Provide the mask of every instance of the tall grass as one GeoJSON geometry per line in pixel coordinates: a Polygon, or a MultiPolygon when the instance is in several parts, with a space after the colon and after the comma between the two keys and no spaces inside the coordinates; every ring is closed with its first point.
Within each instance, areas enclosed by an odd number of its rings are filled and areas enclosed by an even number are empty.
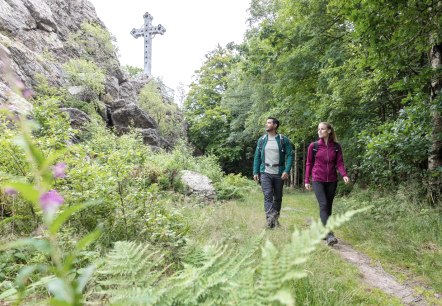
{"type": "MultiPolygon", "coordinates": [[[[269,240],[278,248],[289,242],[294,228],[302,229],[308,227],[312,219],[317,220],[318,216],[317,205],[312,193],[306,193],[294,192],[286,189],[283,199],[280,221],[282,226],[272,230],[266,229],[265,216],[263,206],[263,196],[258,186],[241,201],[230,201],[225,203],[202,207],[196,206],[185,208],[183,214],[188,220],[190,227],[189,235],[194,243],[201,244],[220,242],[228,243],[236,248],[236,252],[240,252],[255,238],[265,230],[264,238],[269,240]]],[[[293,282],[290,289],[296,298],[296,305],[401,305],[400,301],[377,290],[365,287],[362,283],[357,268],[343,260],[327,246],[323,245],[313,254],[305,265],[306,278],[293,282]]],[[[260,257],[260,253],[254,256],[260,257]]]]}
{"type": "Polygon", "coordinates": [[[423,202],[413,201],[409,195],[410,191],[404,188],[399,188],[395,194],[385,195],[366,190],[355,190],[350,197],[339,200],[336,211],[370,205],[374,206],[371,213],[357,216],[349,223],[343,226],[338,232],[353,245],[358,249],[369,255],[375,260],[380,260],[386,269],[403,281],[422,283],[423,287],[430,286],[437,292],[442,292],[442,280],[440,276],[442,272],[442,210],[436,208],[432,208],[423,202]]]}

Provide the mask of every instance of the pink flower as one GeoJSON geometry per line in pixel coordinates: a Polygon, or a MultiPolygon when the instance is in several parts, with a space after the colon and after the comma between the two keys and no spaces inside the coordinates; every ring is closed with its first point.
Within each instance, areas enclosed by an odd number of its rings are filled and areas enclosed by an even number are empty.
{"type": "Polygon", "coordinates": [[[5,194],[9,195],[10,196],[14,196],[18,194],[17,190],[13,188],[9,187],[5,187],[3,190],[5,194]]]}
{"type": "Polygon", "coordinates": [[[52,169],[53,175],[55,178],[64,178],[66,175],[65,176],[66,164],[62,162],[61,163],[57,163],[52,169]]]}
{"type": "Polygon", "coordinates": [[[24,88],[23,90],[22,88],[22,96],[27,100],[28,100],[34,96],[35,94],[35,93],[32,89],[28,88],[24,88]]]}
{"type": "Polygon", "coordinates": [[[21,90],[25,88],[25,86],[23,82],[19,79],[17,77],[15,78],[14,79],[14,83],[15,87],[21,90]]]}
{"type": "Polygon", "coordinates": [[[63,204],[64,200],[64,199],[58,192],[54,190],[50,190],[40,196],[40,205],[44,212],[54,212],[59,206],[63,204]]]}

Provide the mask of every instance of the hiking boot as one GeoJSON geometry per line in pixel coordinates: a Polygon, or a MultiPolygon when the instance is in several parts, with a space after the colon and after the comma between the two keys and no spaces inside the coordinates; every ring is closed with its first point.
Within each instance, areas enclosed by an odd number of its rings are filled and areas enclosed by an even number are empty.
{"type": "Polygon", "coordinates": [[[277,223],[277,220],[276,220],[274,215],[268,215],[266,219],[267,219],[267,227],[270,228],[274,228],[277,223]]]}
{"type": "Polygon", "coordinates": [[[332,234],[334,233],[331,233],[327,235],[326,240],[327,245],[332,246],[338,243],[338,242],[337,238],[332,234]]]}

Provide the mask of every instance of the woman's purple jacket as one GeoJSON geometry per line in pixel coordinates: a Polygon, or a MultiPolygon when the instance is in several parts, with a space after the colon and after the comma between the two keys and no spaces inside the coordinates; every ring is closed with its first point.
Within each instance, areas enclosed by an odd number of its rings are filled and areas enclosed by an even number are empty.
{"type": "Polygon", "coordinates": [[[340,148],[337,153],[335,149],[335,144],[332,139],[329,139],[327,145],[325,143],[322,139],[319,139],[318,144],[318,150],[316,154],[315,159],[314,165],[312,165],[313,161],[313,152],[314,144],[313,142],[309,145],[308,150],[306,163],[305,178],[305,184],[310,184],[310,174],[312,177],[312,181],[323,182],[334,182],[338,180],[337,173],[337,169],[343,177],[347,175],[344,164],[342,151],[340,148]]]}

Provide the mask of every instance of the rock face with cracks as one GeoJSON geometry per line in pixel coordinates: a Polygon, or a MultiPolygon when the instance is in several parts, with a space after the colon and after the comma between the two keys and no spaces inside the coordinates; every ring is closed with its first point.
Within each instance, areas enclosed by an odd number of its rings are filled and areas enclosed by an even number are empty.
{"type": "MultiPolygon", "coordinates": [[[[73,43],[73,37],[81,32],[83,24],[92,24],[101,28],[106,29],[102,22],[98,17],[92,4],[86,0],[0,0],[0,106],[5,106],[17,114],[29,114],[32,110],[32,105],[26,98],[24,91],[36,87],[38,78],[42,77],[47,80],[49,85],[66,89],[68,94],[87,102],[99,100],[105,104],[106,113],[101,114],[108,125],[113,126],[118,133],[123,133],[132,129],[138,130],[142,134],[146,144],[156,147],[161,147],[168,142],[159,137],[157,124],[150,115],[137,106],[138,95],[143,86],[152,80],[145,76],[130,77],[125,73],[120,65],[116,52],[112,50],[102,51],[106,48],[98,46],[91,48],[95,42],[92,37],[81,37],[83,44],[73,43]],[[64,65],[71,60],[81,58],[94,62],[105,73],[104,90],[101,94],[92,94],[83,88],[70,83],[64,65]]],[[[72,118],[78,118],[79,113],[74,110],[68,110],[72,118]]],[[[76,127],[80,123],[88,120],[74,120],[71,124],[76,127]]]]}

